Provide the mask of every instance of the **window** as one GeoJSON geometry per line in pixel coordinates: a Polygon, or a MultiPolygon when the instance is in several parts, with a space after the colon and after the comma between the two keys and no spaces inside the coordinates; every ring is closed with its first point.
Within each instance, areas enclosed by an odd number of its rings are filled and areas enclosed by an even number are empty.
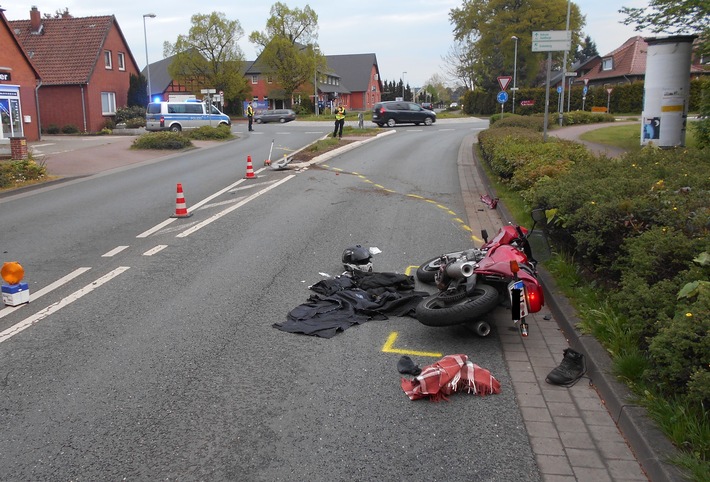
{"type": "Polygon", "coordinates": [[[610,57],[608,58],[604,58],[602,62],[602,70],[605,71],[609,71],[613,69],[613,59],[614,58],[610,57]]]}
{"type": "Polygon", "coordinates": [[[118,69],[122,71],[125,71],[126,67],[125,66],[125,53],[121,52],[120,51],[117,55],[118,69]]]}
{"type": "Polygon", "coordinates": [[[109,50],[104,51],[105,68],[108,69],[112,69],[112,62],[111,51],[109,50]]]}
{"type": "Polygon", "coordinates": [[[258,75],[255,74],[251,76],[251,83],[253,84],[257,84],[258,82],[258,75]]]}
{"type": "Polygon", "coordinates": [[[102,115],[116,115],[116,109],[115,92],[102,92],[101,95],[102,111],[102,115]]]}
{"type": "Polygon", "coordinates": [[[273,82],[273,77],[270,75],[268,75],[267,78],[267,82],[268,84],[272,84],[273,82]]]}

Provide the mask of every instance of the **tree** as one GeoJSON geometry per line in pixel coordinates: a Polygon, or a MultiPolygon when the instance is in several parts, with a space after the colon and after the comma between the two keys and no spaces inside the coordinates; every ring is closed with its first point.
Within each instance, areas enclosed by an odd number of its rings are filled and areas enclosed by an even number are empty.
{"type": "Polygon", "coordinates": [[[319,52],[317,44],[318,15],[307,5],[303,8],[290,8],[281,2],[277,2],[271,7],[270,15],[264,32],[252,32],[248,39],[260,49],[258,62],[263,63],[268,73],[272,74],[283,89],[283,97],[285,102],[290,103],[294,92],[302,85],[312,81],[316,76],[316,72],[323,72],[327,69],[324,55],[319,52]]]}
{"type": "Polygon", "coordinates": [[[599,55],[596,44],[588,34],[584,39],[580,46],[581,48],[575,52],[574,57],[574,62],[582,62],[589,59],[599,55]]]}
{"type": "Polygon", "coordinates": [[[623,7],[618,11],[628,16],[622,23],[629,25],[635,24],[637,31],[648,29],[655,33],[680,34],[688,33],[701,35],[701,49],[704,54],[710,53],[710,3],[706,0],[650,0],[647,8],[637,8],[623,7]]]}
{"type": "MultiPolygon", "coordinates": [[[[532,31],[565,30],[568,0],[464,0],[462,7],[450,10],[449,17],[454,27],[454,36],[457,41],[469,40],[474,46],[475,55],[473,59],[476,76],[476,83],[487,90],[498,89],[497,77],[504,74],[511,74],[513,70],[515,43],[513,36],[518,37],[517,86],[529,86],[543,68],[545,55],[532,52],[532,31]]],[[[579,43],[579,32],[585,21],[577,5],[573,3],[570,6],[570,29],[572,33],[572,51],[579,43]]],[[[554,58],[559,61],[562,57],[562,52],[557,52],[554,58]]]]}
{"type": "Polygon", "coordinates": [[[129,107],[138,106],[145,107],[148,101],[147,84],[146,78],[141,74],[138,75],[130,74],[129,79],[129,87],[127,97],[127,106],[129,107]]]}
{"type": "Polygon", "coordinates": [[[477,57],[475,43],[468,35],[465,39],[453,42],[446,55],[441,58],[445,63],[444,70],[449,76],[457,80],[461,83],[469,90],[473,90],[480,82],[476,75],[477,57]]]}
{"type": "Polygon", "coordinates": [[[224,92],[227,102],[240,102],[250,94],[250,88],[243,74],[244,55],[237,43],[244,33],[238,20],[228,20],[222,12],[213,12],[209,14],[194,14],[191,19],[192,25],[188,35],[179,35],[175,44],[164,43],[164,52],[166,56],[175,55],[175,58],[167,70],[174,80],[186,85],[192,85],[195,90],[209,88],[224,92]]]}

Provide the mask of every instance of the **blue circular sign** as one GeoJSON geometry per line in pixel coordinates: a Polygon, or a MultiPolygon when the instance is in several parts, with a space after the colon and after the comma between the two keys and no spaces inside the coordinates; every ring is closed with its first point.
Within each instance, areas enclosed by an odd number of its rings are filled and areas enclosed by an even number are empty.
{"type": "Polygon", "coordinates": [[[497,94],[497,101],[502,104],[506,102],[508,99],[508,94],[504,91],[502,91],[497,94]]]}
{"type": "Polygon", "coordinates": [[[562,92],[562,87],[560,86],[557,87],[557,92],[558,94],[562,92]]]}
{"type": "Polygon", "coordinates": [[[586,85],[583,89],[583,94],[586,95],[588,91],[588,87],[586,85]]]}

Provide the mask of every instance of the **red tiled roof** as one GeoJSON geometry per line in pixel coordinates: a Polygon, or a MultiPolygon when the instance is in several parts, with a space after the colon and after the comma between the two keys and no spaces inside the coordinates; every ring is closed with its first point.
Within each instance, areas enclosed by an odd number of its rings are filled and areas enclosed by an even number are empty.
{"type": "Polygon", "coordinates": [[[591,80],[597,79],[614,78],[628,76],[644,76],[646,69],[646,62],[648,45],[642,36],[637,36],[629,39],[618,48],[608,54],[600,56],[602,62],[584,76],[591,80]],[[603,60],[610,57],[613,57],[613,68],[610,70],[602,70],[603,60]]]}
{"type": "Polygon", "coordinates": [[[108,32],[115,22],[115,16],[96,16],[92,17],[41,18],[42,28],[40,34],[31,32],[30,20],[18,20],[9,22],[18,40],[39,72],[44,85],[73,84],[82,84],[88,82],[99,57],[108,32]]]}

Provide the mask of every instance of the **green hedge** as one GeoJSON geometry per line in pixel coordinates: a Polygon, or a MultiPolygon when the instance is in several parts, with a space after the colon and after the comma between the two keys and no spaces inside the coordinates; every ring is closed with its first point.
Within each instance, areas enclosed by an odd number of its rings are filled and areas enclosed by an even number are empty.
{"type": "MultiPolygon", "coordinates": [[[[710,421],[706,412],[710,404],[710,228],[710,184],[707,149],[662,149],[647,147],[619,158],[596,157],[578,144],[550,139],[545,143],[536,128],[504,127],[504,118],[479,135],[480,150],[484,160],[501,181],[517,192],[531,207],[544,208],[550,217],[546,232],[556,251],[567,254],[577,262],[577,268],[600,292],[607,306],[584,306],[584,323],[595,335],[604,336],[607,348],[614,356],[616,366],[646,400],[661,399],[674,402],[663,422],[667,434],[693,459],[697,472],[706,474],[710,455],[710,421]],[[690,433],[680,419],[687,420],[694,428],[690,433]]],[[[509,122],[521,123],[512,117],[509,122]]]]}
{"type": "MultiPolygon", "coordinates": [[[[586,96],[583,101],[583,86],[573,85],[568,97],[568,88],[564,93],[564,111],[591,111],[592,107],[606,107],[609,102],[610,113],[641,113],[643,109],[644,82],[640,81],[627,84],[615,85],[610,96],[607,92],[606,87],[589,87],[586,96]]],[[[500,111],[500,105],[496,99],[498,92],[488,92],[480,90],[466,92],[460,100],[464,113],[471,115],[493,115],[500,111]]],[[[515,114],[528,115],[538,113],[544,113],[545,103],[545,87],[539,88],[520,88],[516,93],[515,114]],[[533,106],[521,106],[520,101],[533,101],[533,106]]],[[[700,108],[701,100],[702,80],[691,80],[690,85],[689,110],[696,113],[700,108]]],[[[556,90],[551,89],[549,96],[550,103],[549,112],[556,114],[559,96],[556,90]]],[[[512,111],[511,101],[503,105],[506,111],[512,111]]]]}
{"type": "Polygon", "coordinates": [[[180,133],[166,131],[164,132],[152,132],[144,134],[135,139],[131,147],[133,149],[163,149],[178,150],[193,146],[193,145],[190,139],[180,133]]]}

